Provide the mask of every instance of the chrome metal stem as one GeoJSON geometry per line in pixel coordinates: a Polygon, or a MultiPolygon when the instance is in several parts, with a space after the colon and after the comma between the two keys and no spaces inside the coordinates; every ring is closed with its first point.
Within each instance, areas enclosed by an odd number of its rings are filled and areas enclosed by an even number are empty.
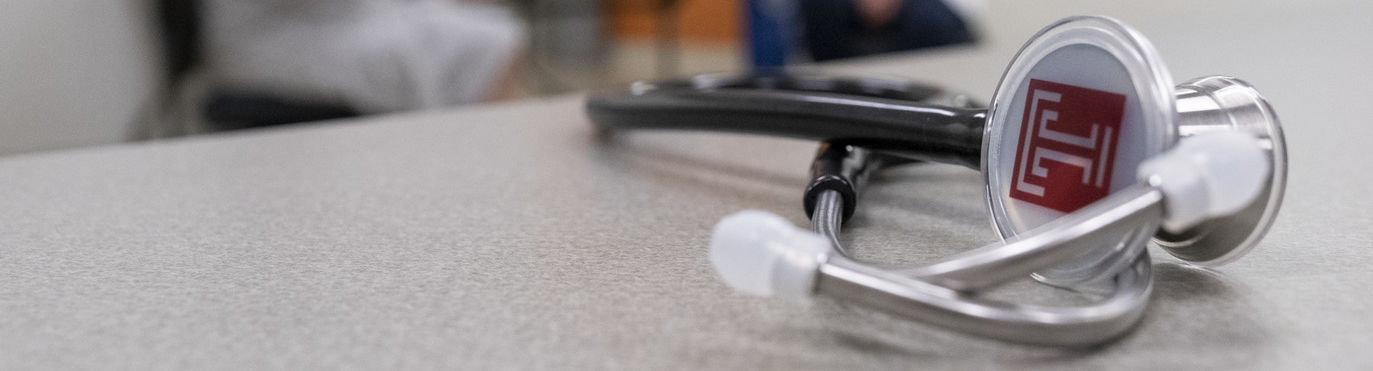
{"type": "Polygon", "coordinates": [[[1150,260],[1146,251],[1138,255],[1129,269],[1114,277],[1114,290],[1108,299],[1091,305],[1071,307],[1055,307],[993,302],[917,279],[859,263],[841,256],[832,256],[820,269],[815,292],[828,296],[859,303],[895,314],[979,336],[1027,344],[1063,346],[1084,346],[1096,344],[1118,337],[1132,328],[1142,315],[1152,288],[1150,260]]]}
{"type": "Polygon", "coordinates": [[[846,257],[853,257],[850,253],[840,242],[838,238],[842,224],[844,207],[842,195],[838,191],[829,190],[821,192],[817,199],[814,213],[812,217],[813,231],[829,239],[835,251],[846,257]]]}
{"type": "Polygon", "coordinates": [[[1141,183],[1120,191],[1079,211],[1025,234],[1018,240],[991,245],[956,256],[941,263],[905,271],[886,270],[853,260],[838,239],[842,219],[843,201],[838,192],[824,192],[818,199],[813,221],[814,230],[829,239],[836,253],[820,266],[815,290],[817,294],[860,303],[875,308],[974,335],[1019,343],[1059,346],[1084,346],[1096,344],[1121,336],[1133,327],[1141,317],[1152,289],[1151,260],[1142,243],[1119,244],[1121,236],[1136,234],[1155,226],[1162,213],[1162,192],[1141,183]],[[996,302],[977,297],[971,291],[1026,277],[1031,272],[1074,259],[1079,256],[1096,256],[1091,269],[1109,270],[1111,287],[1108,298],[1089,305],[1057,307],[996,302]],[[1102,259],[1112,259],[1125,265],[1116,267],[1102,259]]]}
{"type": "Polygon", "coordinates": [[[1025,277],[1032,273],[1073,261],[1079,257],[1088,259],[1080,264],[1077,283],[1084,283],[1108,277],[1128,265],[1147,245],[1147,237],[1122,243],[1122,237],[1134,235],[1144,225],[1144,237],[1152,233],[1162,215],[1163,192],[1148,185],[1138,184],[1112,194],[1108,197],[1005,242],[993,244],[959,254],[939,263],[902,271],[898,273],[957,290],[968,291],[987,288],[1025,277]]]}
{"type": "Polygon", "coordinates": [[[1256,246],[1274,222],[1282,204],[1287,178],[1287,159],[1285,141],[1278,117],[1267,101],[1254,87],[1239,79],[1223,76],[1206,76],[1179,84],[1175,91],[1178,115],[1177,125],[1178,135],[1186,137],[1210,131],[1242,131],[1256,136],[1269,154],[1269,180],[1264,190],[1251,204],[1240,211],[1226,217],[1209,220],[1182,233],[1171,233],[1161,229],[1154,240],[1166,251],[1182,260],[1198,265],[1215,266],[1235,260],[1256,246]]]}
{"type": "MultiPolygon", "coordinates": [[[[988,288],[1025,277],[1033,273],[1069,262],[1079,257],[1087,261],[1080,262],[1075,283],[1084,283],[1105,278],[1121,270],[1146,247],[1147,237],[1162,215],[1162,192],[1150,186],[1139,184],[1122,190],[1084,208],[1024,234],[1013,240],[989,245],[959,254],[939,263],[894,272],[955,290],[968,291],[988,288]],[[1137,230],[1145,230],[1141,238],[1131,238],[1122,243],[1122,237],[1138,234],[1137,230]]],[[[843,205],[837,192],[830,191],[821,194],[812,220],[815,231],[830,240],[836,252],[851,259],[851,252],[839,242],[843,205]]]]}

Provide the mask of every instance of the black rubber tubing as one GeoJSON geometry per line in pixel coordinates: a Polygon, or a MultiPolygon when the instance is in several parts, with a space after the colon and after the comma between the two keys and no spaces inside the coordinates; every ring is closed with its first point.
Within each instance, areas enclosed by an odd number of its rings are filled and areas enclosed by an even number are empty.
{"type": "Polygon", "coordinates": [[[983,130],[987,113],[982,109],[956,108],[905,100],[847,94],[750,88],[695,89],[687,86],[637,91],[623,91],[593,95],[587,100],[586,111],[594,124],[605,129],[645,129],[698,130],[760,134],[843,143],[911,159],[962,165],[979,170],[983,130]]]}

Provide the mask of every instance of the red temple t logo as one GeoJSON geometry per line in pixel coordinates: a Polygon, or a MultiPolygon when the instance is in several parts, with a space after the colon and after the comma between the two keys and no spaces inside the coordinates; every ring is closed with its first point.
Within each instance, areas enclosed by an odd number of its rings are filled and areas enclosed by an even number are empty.
{"type": "Polygon", "coordinates": [[[1109,194],[1117,144],[1124,111],[1125,95],[1032,79],[1029,85],[1018,144],[1010,194],[1013,198],[1060,211],[1070,212],[1104,197],[1109,194]]]}

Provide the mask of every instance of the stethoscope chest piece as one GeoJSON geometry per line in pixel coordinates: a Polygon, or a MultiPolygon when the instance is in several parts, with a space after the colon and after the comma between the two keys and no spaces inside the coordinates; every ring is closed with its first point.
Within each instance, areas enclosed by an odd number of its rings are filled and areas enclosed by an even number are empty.
{"type": "Polygon", "coordinates": [[[1151,237],[1177,258],[1197,264],[1220,264],[1241,256],[1265,233],[1280,204],[1285,174],[1285,153],[1276,116],[1252,87],[1234,78],[1206,77],[1175,87],[1157,51],[1141,34],[1113,19],[1102,17],[1072,17],[1043,29],[1022,48],[1006,71],[993,97],[983,138],[981,170],[987,185],[987,199],[994,225],[1003,238],[1010,239],[1135,184],[1138,168],[1144,161],[1172,147],[1183,137],[1210,130],[1242,130],[1257,136],[1269,150],[1271,172],[1270,188],[1243,212],[1177,233],[1151,233],[1157,226],[1145,225],[1124,237],[1119,244],[1103,246],[1059,266],[1036,273],[1034,278],[1053,285],[1072,286],[1109,276],[1145,248],[1151,237]]]}

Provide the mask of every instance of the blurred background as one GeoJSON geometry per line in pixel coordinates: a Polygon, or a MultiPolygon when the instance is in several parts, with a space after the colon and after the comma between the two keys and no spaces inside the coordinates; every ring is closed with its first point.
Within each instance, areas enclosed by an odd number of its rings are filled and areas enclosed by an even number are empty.
{"type": "Polygon", "coordinates": [[[642,80],[834,60],[893,52],[975,45],[982,5],[976,0],[504,0],[5,0],[0,17],[0,156],[31,152],[189,135],[560,94],[642,80]]]}

